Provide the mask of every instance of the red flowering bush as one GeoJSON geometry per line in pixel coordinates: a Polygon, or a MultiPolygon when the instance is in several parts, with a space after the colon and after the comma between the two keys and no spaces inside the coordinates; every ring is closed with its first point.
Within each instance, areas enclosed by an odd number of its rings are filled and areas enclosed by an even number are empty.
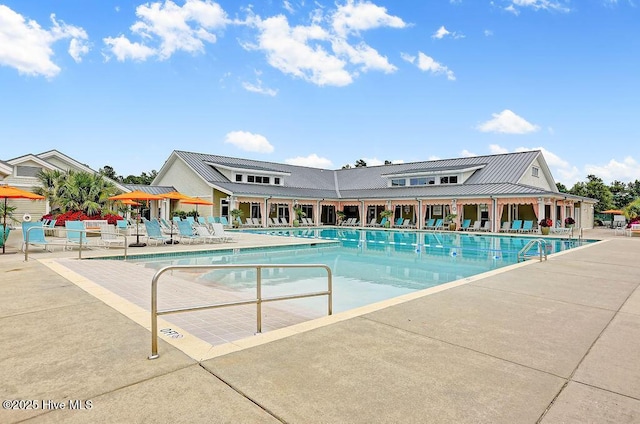
{"type": "Polygon", "coordinates": [[[567,217],[566,219],[565,217],[565,225],[573,225],[575,224],[575,220],[571,217],[567,217]]]}
{"type": "Polygon", "coordinates": [[[98,220],[107,220],[108,224],[115,225],[117,220],[121,220],[125,218],[118,215],[109,214],[101,215],[96,215],[88,216],[81,211],[69,211],[55,217],[51,214],[44,215],[42,218],[45,219],[56,219],[56,226],[64,226],[66,221],[71,221],[98,220]]]}

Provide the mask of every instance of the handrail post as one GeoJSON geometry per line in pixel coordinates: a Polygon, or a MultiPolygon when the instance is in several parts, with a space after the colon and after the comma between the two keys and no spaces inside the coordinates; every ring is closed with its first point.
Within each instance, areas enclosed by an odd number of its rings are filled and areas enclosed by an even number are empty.
{"type": "Polygon", "coordinates": [[[29,261],[28,260],[29,240],[29,233],[32,228],[36,228],[37,227],[32,227],[30,228],[28,228],[26,232],[26,235],[24,235],[24,244],[25,252],[24,250],[25,256],[25,262],[29,261]]]}
{"type": "Polygon", "coordinates": [[[257,322],[257,333],[262,333],[262,292],[261,288],[262,282],[262,277],[261,273],[262,269],[258,264],[256,267],[256,307],[257,309],[256,313],[257,317],[256,316],[257,322]]]}
{"type": "Polygon", "coordinates": [[[86,231],[82,230],[74,230],[72,231],[76,231],[80,233],[79,242],[79,249],[78,254],[79,252],[78,259],[82,259],[82,246],[83,236],[86,237],[86,231]]]}
{"type": "Polygon", "coordinates": [[[328,266],[324,266],[327,272],[328,290],[328,315],[332,315],[332,274],[331,270],[328,266]]]}
{"type": "Polygon", "coordinates": [[[152,280],[151,305],[151,327],[152,349],[151,355],[147,359],[157,359],[159,356],[158,352],[157,319],[157,284],[160,273],[156,273],[152,280]]]}

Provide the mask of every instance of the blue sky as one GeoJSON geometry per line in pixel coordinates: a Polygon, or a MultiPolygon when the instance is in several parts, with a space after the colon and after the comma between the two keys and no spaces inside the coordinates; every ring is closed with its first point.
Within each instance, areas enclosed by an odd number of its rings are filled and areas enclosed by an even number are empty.
{"type": "Polygon", "coordinates": [[[389,160],[399,163],[542,148],[556,180],[570,186],[594,173],[606,182],[640,180],[640,4],[635,0],[448,0],[414,1],[301,0],[244,2],[240,1],[179,0],[171,1],[0,0],[0,160],[56,149],[95,169],[108,165],[124,176],[159,169],[174,149],[336,169],[362,158],[371,166],[389,160]]]}

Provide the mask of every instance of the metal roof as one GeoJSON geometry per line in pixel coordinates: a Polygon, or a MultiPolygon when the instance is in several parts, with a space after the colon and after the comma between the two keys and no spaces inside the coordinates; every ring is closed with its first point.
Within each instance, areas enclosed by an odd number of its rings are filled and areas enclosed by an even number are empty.
{"type": "Polygon", "coordinates": [[[157,186],[137,184],[124,184],[124,186],[132,191],[136,191],[137,190],[141,191],[145,193],[154,194],[158,195],[174,191],[176,191],[173,186],[157,186]]]}
{"type": "Polygon", "coordinates": [[[207,182],[239,196],[270,196],[326,199],[440,197],[462,197],[498,195],[542,195],[551,192],[517,183],[540,154],[540,151],[533,151],[396,164],[331,170],[198,153],[182,151],[174,151],[175,155],[180,158],[207,182]],[[407,173],[454,171],[481,166],[462,184],[401,187],[388,187],[388,179],[390,175],[407,173]],[[282,179],[283,185],[276,185],[241,183],[232,182],[215,168],[216,164],[227,167],[257,171],[284,172],[291,174],[282,179]]]}

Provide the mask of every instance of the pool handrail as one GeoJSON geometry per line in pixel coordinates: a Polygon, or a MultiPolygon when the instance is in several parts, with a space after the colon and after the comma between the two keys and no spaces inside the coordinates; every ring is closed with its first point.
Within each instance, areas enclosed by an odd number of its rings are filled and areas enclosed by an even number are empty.
{"type": "Polygon", "coordinates": [[[252,304],[256,304],[257,310],[256,317],[257,321],[256,325],[257,333],[262,333],[262,303],[321,296],[328,296],[328,315],[332,315],[332,279],[332,272],[329,266],[322,264],[225,264],[223,265],[172,265],[161,268],[153,275],[151,289],[151,354],[147,359],[155,359],[159,357],[158,348],[158,325],[157,320],[158,316],[186,312],[252,304]],[[198,269],[202,270],[221,269],[245,269],[252,268],[256,269],[256,299],[221,303],[191,307],[161,310],[157,310],[157,287],[160,276],[170,270],[198,269]],[[262,268],[321,268],[327,270],[327,290],[323,291],[265,298],[262,297],[262,268]]]}

